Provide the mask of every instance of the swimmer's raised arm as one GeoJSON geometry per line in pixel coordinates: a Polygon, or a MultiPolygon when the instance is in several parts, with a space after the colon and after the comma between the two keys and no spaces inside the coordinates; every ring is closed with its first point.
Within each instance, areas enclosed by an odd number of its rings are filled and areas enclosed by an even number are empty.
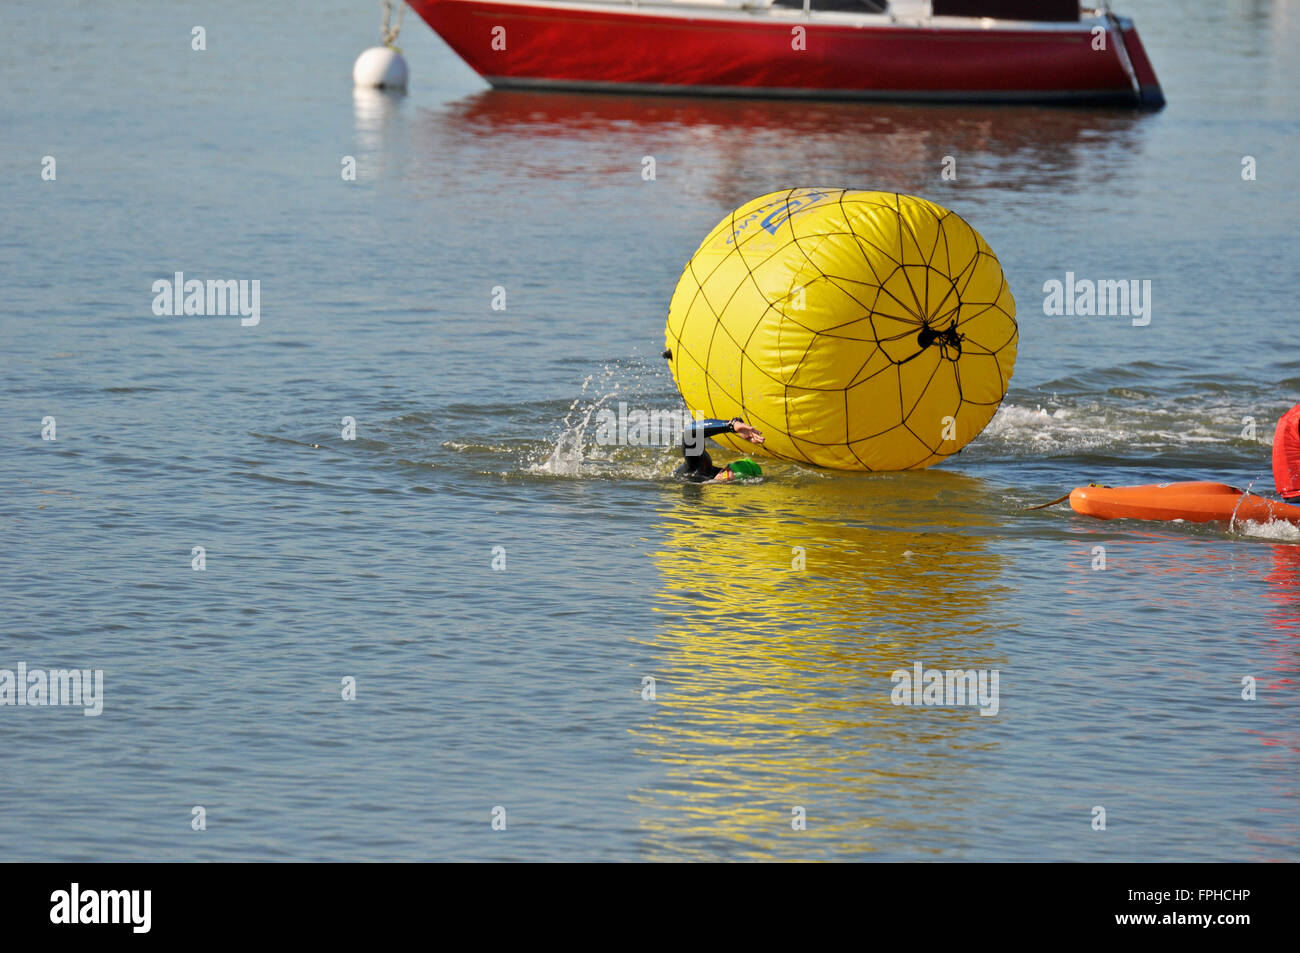
{"type": "Polygon", "coordinates": [[[717,419],[692,420],[689,425],[689,430],[697,437],[711,437],[726,433],[733,433],[752,443],[763,444],[764,438],[760,431],[737,416],[728,421],[717,419]]]}
{"type": "Polygon", "coordinates": [[[688,438],[696,439],[712,437],[725,433],[732,433],[734,420],[730,421],[709,418],[701,419],[692,418],[687,423],[686,431],[688,438]]]}

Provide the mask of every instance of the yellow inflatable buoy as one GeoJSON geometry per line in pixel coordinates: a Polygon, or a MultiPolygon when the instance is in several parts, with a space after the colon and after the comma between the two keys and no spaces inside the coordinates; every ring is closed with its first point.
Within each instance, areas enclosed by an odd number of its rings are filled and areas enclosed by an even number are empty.
{"type": "MultiPolygon", "coordinates": [[[[666,333],[671,372],[690,413],[723,419],[741,416],[764,432],[767,441],[757,453],[826,467],[857,470],[893,470],[926,467],[957,452],[986,427],[1004,396],[1014,368],[1018,340],[1014,301],[996,256],[978,233],[958,215],[922,198],[892,193],[821,188],[797,188],[758,197],[730,214],[708,235],[685,268],[670,303],[666,333]]],[[[726,435],[716,439],[752,454],[757,448],[726,435]]]]}

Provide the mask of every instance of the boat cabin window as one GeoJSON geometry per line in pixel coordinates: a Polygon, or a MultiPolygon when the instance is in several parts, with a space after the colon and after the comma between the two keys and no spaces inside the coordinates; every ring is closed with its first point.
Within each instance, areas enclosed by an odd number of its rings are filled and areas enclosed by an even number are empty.
{"type": "MultiPolygon", "coordinates": [[[[886,13],[888,6],[887,0],[811,0],[811,9],[818,11],[838,11],[868,13],[886,13]]],[[[773,0],[773,6],[802,9],[804,5],[804,0],[773,0]]]]}
{"type": "Polygon", "coordinates": [[[1080,0],[932,0],[932,15],[937,16],[985,17],[1007,19],[1064,22],[1080,20],[1080,0]]]}
{"type": "MultiPolygon", "coordinates": [[[[935,16],[982,17],[1030,21],[1071,22],[1080,20],[1080,0],[931,0],[931,13],[935,16]]],[[[831,12],[887,13],[890,5],[888,0],[811,0],[811,10],[831,12]]],[[[773,6],[803,9],[804,0],[773,0],[773,6]]]]}

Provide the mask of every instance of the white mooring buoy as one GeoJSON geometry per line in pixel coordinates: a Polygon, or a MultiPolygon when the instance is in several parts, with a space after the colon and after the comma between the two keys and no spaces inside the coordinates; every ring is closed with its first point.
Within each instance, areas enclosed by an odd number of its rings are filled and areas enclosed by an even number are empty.
{"type": "Polygon", "coordinates": [[[398,51],[388,47],[373,47],[364,51],[358,58],[354,66],[353,77],[355,86],[401,89],[405,89],[408,81],[408,70],[405,60],[398,51]]]}
{"type": "Polygon", "coordinates": [[[405,90],[408,80],[408,68],[399,48],[394,43],[400,30],[404,7],[400,6],[395,26],[389,27],[391,8],[389,0],[382,2],[384,12],[381,35],[384,46],[372,47],[364,51],[355,62],[353,71],[354,85],[359,87],[405,90]]]}

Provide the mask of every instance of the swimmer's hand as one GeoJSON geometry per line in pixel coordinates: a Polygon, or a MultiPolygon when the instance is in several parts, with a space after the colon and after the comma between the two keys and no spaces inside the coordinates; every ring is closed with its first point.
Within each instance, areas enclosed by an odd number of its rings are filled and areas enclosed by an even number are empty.
{"type": "Polygon", "coordinates": [[[733,432],[737,435],[750,442],[759,445],[764,444],[764,438],[761,432],[751,425],[737,418],[733,423],[733,432]]]}

